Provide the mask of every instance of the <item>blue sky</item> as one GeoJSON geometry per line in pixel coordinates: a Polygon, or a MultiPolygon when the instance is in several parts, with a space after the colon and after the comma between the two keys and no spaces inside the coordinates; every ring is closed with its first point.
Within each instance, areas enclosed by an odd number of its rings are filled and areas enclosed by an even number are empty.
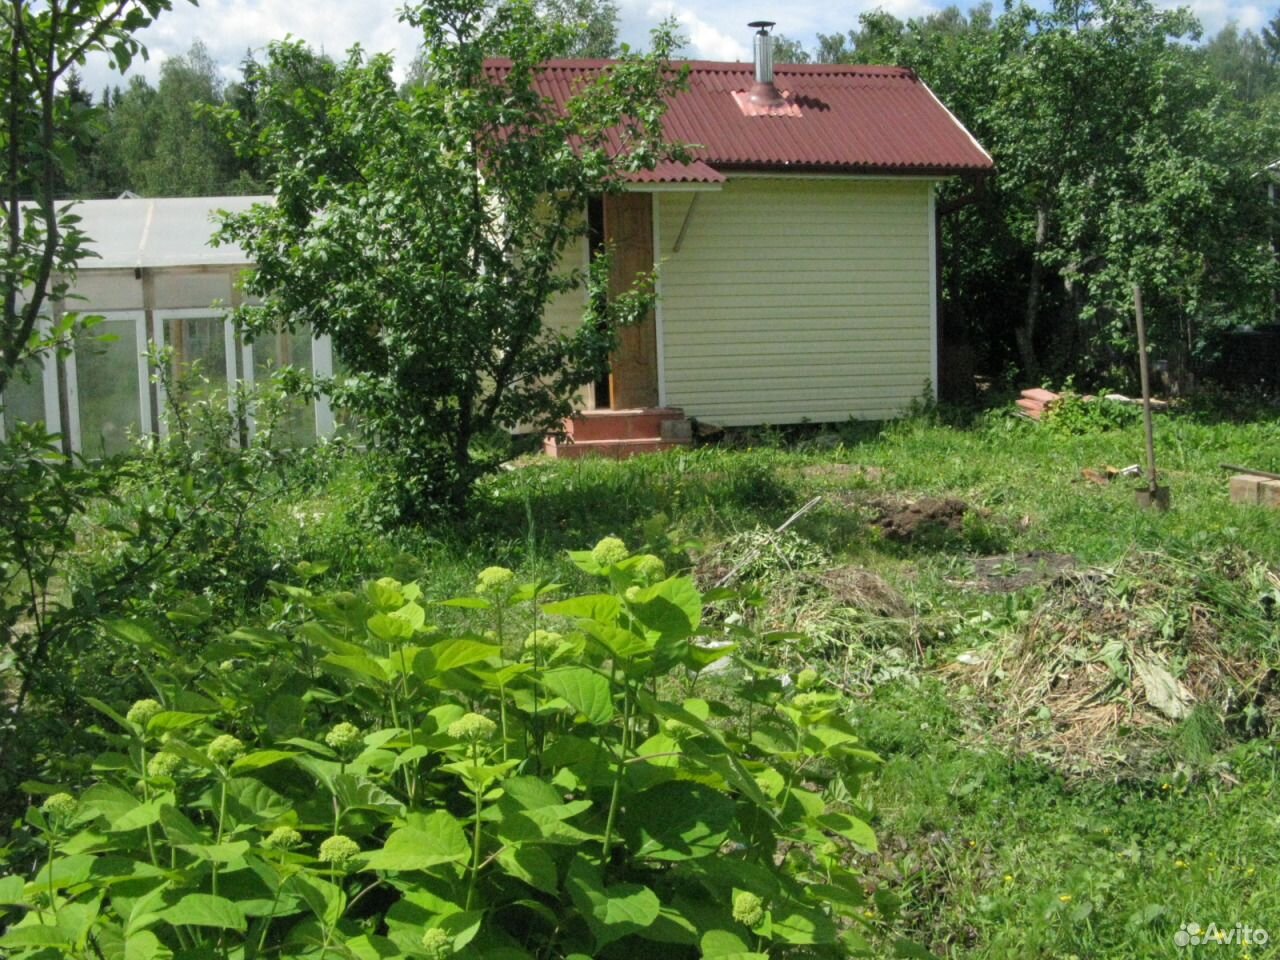
{"type": "MultiPolygon", "coordinates": [[[[136,68],[153,80],[166,57],[183,54],[197,37],[203,40],[230,80],[238,76],[237,65],[248,48],[261,49],[269,41],[291,35],[335,55],[357,42],[369,50],[394,52],[398,64],[407,62],[417,46],[414,32],[397,21],[403,0],[200,0],[198,7],[174,0],[174,8],[143,33],[151,61],[136,68]]],[[[813,47],[817,33],[838,33],[856,26],[860,13],[879,7],[904,18],[928,13],[946,4],[935,0],[858,0],[847,5],[813,0],[752,0],[749,7],[735,0],[701,0],[697,4],[673,0],[619,0],[622,40],[639,46],[645,42],[649,28],[667,16],[675,16],[688,40],[687,55],[703,59],[748,59],[751,34],[745,23],[756,18],[777,20],[778,32],[813,47]]],[[[1244,0],[1191,0],[1190,5],[1210,35],[1231,20],[1257,31],[1275,10],[1244,0]]],[[[86,86],[97,93],[105,84],[121,82],[100,57],[85,67],[86,86]]]]}

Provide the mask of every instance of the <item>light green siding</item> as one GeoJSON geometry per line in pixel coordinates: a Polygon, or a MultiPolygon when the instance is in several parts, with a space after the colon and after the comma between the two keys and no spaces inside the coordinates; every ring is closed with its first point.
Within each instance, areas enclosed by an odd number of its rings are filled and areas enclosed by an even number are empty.
{"type": "Polygon", "coordinates": [[[931,182],[920,180],[793,179],[731,178],[722,191],[699,194],[678,252],[673,248],[695,195],[677,192],[656,194],[660,275],[660,330],[665,403],[721,426],[897,416],[934,376],[934,324],[931,182]]]}
{"type": "MultiPolygon", "coordinates": [[[[563,331],[571,331],[581,325],[586,305],[586,287],[557,296],[549,301],[544,310],[544,321],[548,326],[563,331]]],[[[560,263],[562,271],[567,272],[573,269],[585,269],[587,264],[585,236],[577,236],[568,246],[560,263]]]]}

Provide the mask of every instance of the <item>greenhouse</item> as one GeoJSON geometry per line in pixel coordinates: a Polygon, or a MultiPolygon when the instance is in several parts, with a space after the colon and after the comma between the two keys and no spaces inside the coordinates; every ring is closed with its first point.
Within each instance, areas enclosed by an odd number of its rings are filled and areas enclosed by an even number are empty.
{"type": "MultiPolygon", "coordinates": [[[[81,263],[71,295],[51,308],[55,317],[66,311],[102,316],[102,322],[77,340],[72,351],[60,361],[47,360],[32,378],[12,380],[3,399],[0,436],[17,421],[42,422],[72,450],[91,458],[126,452],[133,437],[165,433],[165,394],[148,361],[148,350],[169,347],[173,374],[189,371],[196,362],[201,375],[230,398],[230,388],[239,381],[249,386],[286,364],[324,375],[332,371],[332,351],[328,338],[283,332],[249,341],[239,336],[226,314],[243,299],[237,279],[251,264],[235,244],[211,245],[218,212],[240,212],[269,196],[86,200],[73,205],[92,254],[81,263]]],[[[304,443],[332,433],[334,420],[326,400],[295,404],[283,426],[288,443],[304,443]]]]}

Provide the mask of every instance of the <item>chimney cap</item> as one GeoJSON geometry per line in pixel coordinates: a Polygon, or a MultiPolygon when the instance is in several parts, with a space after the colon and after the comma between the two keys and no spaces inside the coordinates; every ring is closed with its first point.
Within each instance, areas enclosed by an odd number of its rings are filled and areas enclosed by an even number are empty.
{"type": "Polygon", "coordinates": [[[768,30],[776,25],[776,21],[757,20],[749,23],[747,27],[754,29],[758,29],[760,33],[767,34],[768,30]]]}

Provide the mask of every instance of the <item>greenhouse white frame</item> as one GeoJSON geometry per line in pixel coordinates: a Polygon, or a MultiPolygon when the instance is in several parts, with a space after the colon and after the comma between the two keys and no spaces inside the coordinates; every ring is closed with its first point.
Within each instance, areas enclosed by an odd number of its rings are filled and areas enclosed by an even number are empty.
{"type": "MultiPolygon", "coordinates": [[[[73,205],[93,255],[81,262],[69,298],[51,305],[55,318],[68,311],[104,317],[104,322],[63,359],[46,358],[36,382],[11,383],[9,393],[17,402],[0,404],[0,439],[20,414],[39,411],[50,433],[62,434],[66,449],[89,456],[119,452],[127,447],[126,434],[165,436],[166,397],[146,359],[149,345],[163,348],[170,339],[177,350],[175,364],[213,358],[220,371],[204,365],[203,375],[232,387],[239,381],[251,387],[269,362],[303,361],[312,372],[324,376],[332,373],[332,346],[326,336],[301,341],[298,334],[259,338],[254,344],[241,339],[225,315],[243,302],[237,279],[253,265],[236,245],[212,246],[210,241],[219,212],[240,212],[271,197],[254,196],[94,200],[73,205]],[[221,323],[221,338],[206,336],[209,357],[191,356],[185,340],[197,320],[221,323]],[[133,403],[117,388],[120,377],[132,384],[133,403]],[[115,333],[117,341],[103,344],[100,333],[115,333]]],[[[328,401],[322,398],[312,403],[304,422],[299,404],[293,438],[301,442],[333,434],[335,423],[328,401]]]]}

